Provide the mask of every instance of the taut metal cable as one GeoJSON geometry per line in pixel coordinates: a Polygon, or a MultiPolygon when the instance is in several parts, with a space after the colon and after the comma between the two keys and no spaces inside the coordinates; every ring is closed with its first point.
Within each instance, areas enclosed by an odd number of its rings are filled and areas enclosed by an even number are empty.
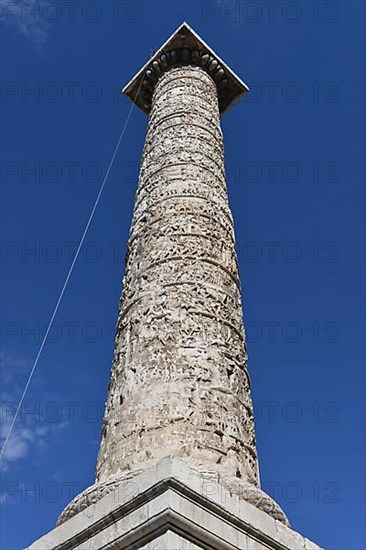
{"type": "MultiPolygon", "coordinates": [[[[35,360],[16,410],[9,429],[4,441],[0,454],[0,459],[2,458],[7,444],[13,429],[31,381],[44,347],[52,324],[58,311],[61,302],[65,292],[83,244],[102,194],[115,158],[126,129],[135,104],[133,101],[132,104],[122,129],[104,178],[90,214],[74,257],[54,309],[43,338],[35,360]]],[[[141,86],[141,82],[138,91],[137,89],[136,98],[141,86]]]]}

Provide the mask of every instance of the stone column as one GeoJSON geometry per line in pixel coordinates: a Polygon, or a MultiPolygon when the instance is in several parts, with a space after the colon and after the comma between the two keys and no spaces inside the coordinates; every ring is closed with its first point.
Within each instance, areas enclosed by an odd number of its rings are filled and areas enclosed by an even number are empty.
{"type": "Polygon", "coordinates": [[[155,88],[144,149],[129,243],[115,346],[115,353],[97,469],[97,482],[103,482],[116,475],[170,455],[177,456],[204,469],[258,485],[257,458],[242,317],[241,295],[232,216],[228,204],[225,178],[222,136],[216,84],[200,66],[172,67],[161,76],[155,88]]]}
{"type": "Polygon", "coordinates": [[[127,93],[149,116],[126,260],[125,274],[116,335],[114,357],[97,466],[96,483],[71,503],[60,518],[60,523],[105,495],[122,481],[149,468],[165,457],[177,458],[284,522],[288,522],[280,508],[260,490],[253,415],[242,314],[241,293],[232,216],[228,205],[220,116],[245,90],[245,86],[201,40],[186,27],[179,31],[127,87],[127,93]]]}

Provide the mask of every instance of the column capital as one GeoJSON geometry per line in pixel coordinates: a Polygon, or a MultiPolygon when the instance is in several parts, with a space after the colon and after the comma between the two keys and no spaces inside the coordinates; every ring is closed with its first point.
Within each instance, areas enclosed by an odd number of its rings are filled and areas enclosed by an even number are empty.
{"type": "Polygon", "coordinates": [[[185,21],[178,28],[171,36],[153,55],[124,88],[122,92],[130,98],[133,102],[148,115],[150,111],[153,92],[160,75],[172,66],[187,65],[194,65],[199,66],[211,76],[217,85],[220,113],[224,113],[245,94],[249,91],[248,87],[202,39],[185,21]]]}

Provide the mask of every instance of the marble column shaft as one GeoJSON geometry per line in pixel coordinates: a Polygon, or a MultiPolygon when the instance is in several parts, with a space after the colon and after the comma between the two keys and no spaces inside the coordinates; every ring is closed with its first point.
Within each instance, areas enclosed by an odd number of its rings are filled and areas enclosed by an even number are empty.
{"type": "Polygon", "coordinates": [[[258,486],[258,467],[242,317],[241,291],[232,217],[228,203],[224,164],[223,143],[216,85],[210,76],[198,66],[173,67],[160,77],[154,91],[138,184],[134,213],[129,239],[125,273],[115,344],[115,352],[97,468],[97,482],[105,482],[111,477],[167,456],[177,456],[202,469],[220,472],[258,486]]]}

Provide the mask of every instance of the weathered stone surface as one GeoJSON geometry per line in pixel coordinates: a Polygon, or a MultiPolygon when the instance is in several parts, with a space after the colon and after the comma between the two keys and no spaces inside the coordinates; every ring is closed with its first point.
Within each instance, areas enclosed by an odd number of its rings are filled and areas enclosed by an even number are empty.
{"type": "Polygon", "coordinates": [[[289,528],[287,518],[277,504],[260,489],[253,414],[242,313],[241,293],[232,216],[228,205],[220,115],[247,90],[246,86],[187,25],[183,24],[125,88],[125,92],[149,115],[149,119],[126,258],[126,267],[115,340],[115,348],[95,483],[72,501],[60,516],[57,528],[31,546],[30,550],[144,549],[155,550],[211,549],[220,550],[304,550],[318,547],[289,528]]]}
{"type": "Polygon", "coordinates": [[[176,458],[165,458],[153,467],[120,483],[114,490],[93,505],[76,515],[31,545],[28,550],[119,550],[123,549],[176,550],[206,549],[225,550],[304,550],[308,549],[321,550],[318,546],[295,532],[237,495],[231,494],[226,487],[210,480],[196,469],[176,458]]]}
{"type": "Polygon", "coordinates": [[[168,531],[157,539],[141,547],[141,550],[171,550],[175,549],[188,550],[202,550],[203,546],[197,546],[197,545],[186,540],[179,535],[171,531],[168,531]]]}
{"type": "Polygon", "coordinates": [[[74,500],[61,516],[60,522],[99,499],[132,472],[140,471],[166,456],[177,456],[229,487],[275,517],[287,522],[283,512],[259,487],[254,424],[242,314],[241,293],[232,216],[228,203],[225,177],[223,144],[216,82],[200,67],[188,65],[169,69],[161,75],[155,87],[142,159],[133,218],[128,245],[125,274],[115,341],[115,351],[97,466],[96,484],[74,500]]]}
{"type": "Polygon", "coordinates": [[[217,464],[217,470],[257,485],[258,481],[253,415],[246,364],[239,279],[232,219],[226,195],[222,138],[215,82],[197,67],[172,68],[161,76],[155,90],[141,167],[136,203],[129,241],[123,294],[117,330],[115,355],[97,470],[97,481],[105,481],[142,463],[153,461],[169,454],[206,464],[217,464]],[[151,196],[151,189],[157,189],[157,198],[151,196]],[[202,187],[206,192],[206,197],[201,196],[202,187]]]}

